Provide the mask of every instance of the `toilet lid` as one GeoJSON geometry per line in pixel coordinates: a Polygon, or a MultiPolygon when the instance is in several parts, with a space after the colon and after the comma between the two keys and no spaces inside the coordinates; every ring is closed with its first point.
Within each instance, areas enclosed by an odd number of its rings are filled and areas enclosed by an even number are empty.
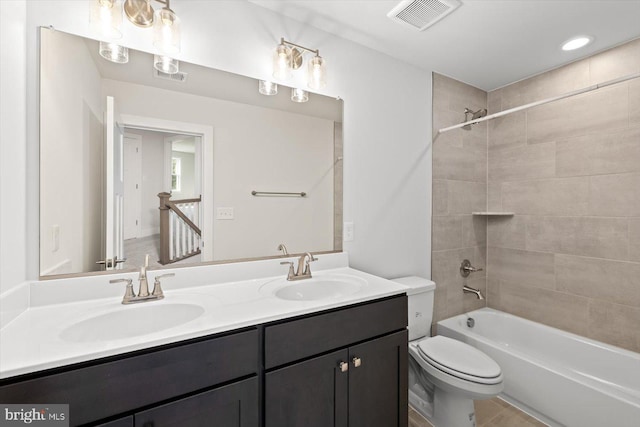
{"type": "Polygon", "coordinates": [[[442,336],[436,336],[421,341],[417,344],[422,357],[433,366],[445,372],[460,378],[482,383],[491,384],[502,381],[500,366],[495,361],[485,354],[477,349],[463,342],[442,336]]]}

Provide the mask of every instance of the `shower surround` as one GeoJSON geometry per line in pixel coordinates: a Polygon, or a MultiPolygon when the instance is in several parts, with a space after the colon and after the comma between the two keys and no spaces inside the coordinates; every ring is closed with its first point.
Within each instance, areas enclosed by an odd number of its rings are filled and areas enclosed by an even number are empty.
{"type": "MultiPolygon", "coordinates": [[[[487,177],[485,191],[487,210],[515,212],[513,217],[490,217],[486,225],[487,306],[640,353],[640,192],[640,78],[487,121],[487,177]]],[[[488,93],[486,106],[490,114],[621,77],[640,72],[640,38],[623,45],[488,93]]],[[[449,206],[469,203],[469,193],[447,185],[445,205],[436,172],[457,167],[447,163],[454,155],[447,156],[439,145],[464,137],[462,129],[437,136],[434,142],[433,278],[438,284],[439,268],[452,269],[440,262],[442,244],[437,244],[436,237],[448,241],[439,214],[451,212],[449,206]]],[[[442,76],[434,75],[434,131],[443,126],[436,118],[443,95],[435,89],[442,76]]],[[[477,303],[472,295],[460,295],[458,307],[477,303]]],[[[451,305],[448,300],[443,310],[452,315],[451,305]]],[[[445,126],[461,122],[450,117],[445,126]]],[[[474,110],[482,106],[466,105],[474,110]]]]}

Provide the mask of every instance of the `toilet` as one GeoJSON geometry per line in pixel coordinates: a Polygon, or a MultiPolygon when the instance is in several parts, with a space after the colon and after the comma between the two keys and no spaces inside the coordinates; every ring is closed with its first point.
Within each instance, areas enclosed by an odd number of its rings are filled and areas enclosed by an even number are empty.
{"type": "Polygon", "coordinates": [[[412,407],[426,418],[436,427],[475,427],[474,399],[489,399],[499,394],[503,389],[503,376],[499,365],[491,358],[479,350],[465,343],[443,336],[431,336],[431,325],[433,314],[435,282],[419,277],[405,277],[392,280],[407,287],[408,302],[409,360],[409,401],[412,407]]]}

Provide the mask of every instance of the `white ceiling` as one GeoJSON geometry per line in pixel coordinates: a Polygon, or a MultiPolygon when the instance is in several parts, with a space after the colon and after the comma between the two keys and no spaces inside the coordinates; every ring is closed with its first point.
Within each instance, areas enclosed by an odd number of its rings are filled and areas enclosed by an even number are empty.
{"type": "Polygon", "coordinates": [[[370,0],[248,0],[253,3],[381,52],[425,70],[438,72],[485,90],[491,90],[556,67],[617,45],[640,36],[640,0],[462,0],[462,6],[433,26],[421,32],[392,21],[385,15],[400,1],[370,0]],[[563,52],[559,46],[569,38],[581,34],[592,35],[595,39],[591,45],[573,52],[563,52]]]}

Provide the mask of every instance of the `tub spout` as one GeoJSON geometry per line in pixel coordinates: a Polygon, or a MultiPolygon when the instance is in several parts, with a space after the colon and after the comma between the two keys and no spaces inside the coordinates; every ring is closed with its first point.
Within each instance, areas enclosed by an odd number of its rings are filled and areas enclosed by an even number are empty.
{"type": "Polygon", "coordinates": [[[464,285],[463,288],[463,292],[472,293],[476,294],[476,295],[479,300],[483,300],[484,298],[482,294],[479,289],[477,289],[464,285]]]}

